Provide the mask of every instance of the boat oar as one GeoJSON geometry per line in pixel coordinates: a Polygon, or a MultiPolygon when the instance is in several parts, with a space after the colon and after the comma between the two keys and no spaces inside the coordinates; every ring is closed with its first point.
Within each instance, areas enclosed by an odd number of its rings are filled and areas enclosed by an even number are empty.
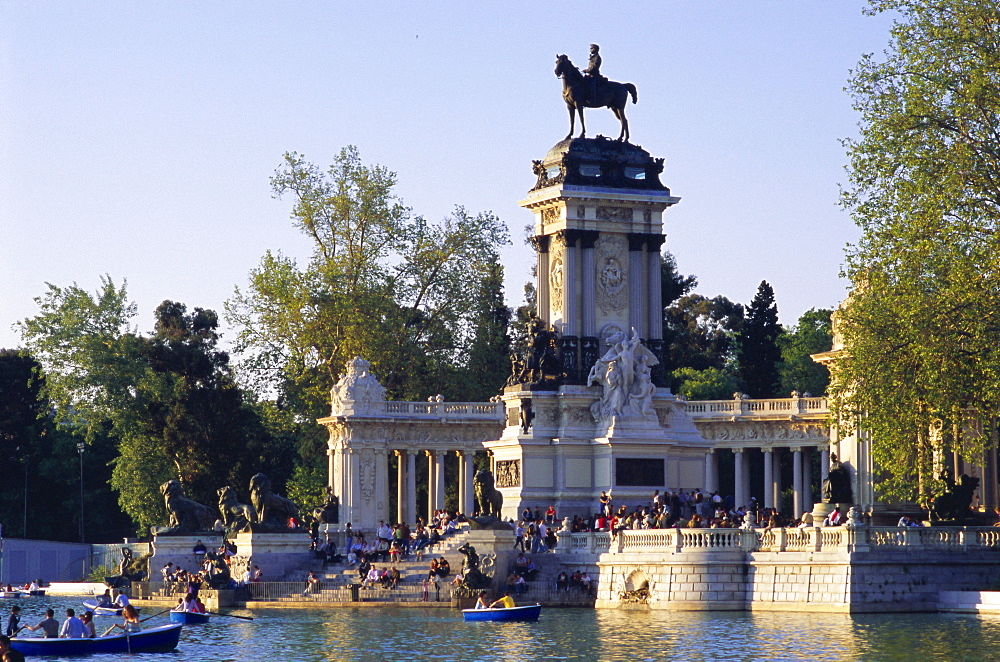
{"type": "MultiPolygon", "coordinates": [[[[171,611],[172,610],[168,609],[139,620],[140,623],[155,617],[171,611]]],[[[103,637],[108,635],[118,624],[113,624],[100,636],[103,637]]],[[[130,634],[126,630],[126,635],[130,634]]]]}
{"type": "Polygon", "coordinates": [[[254,620],[254,617],[249,617],[237,615],[220,613],[216,612],[207,611],[203,613],[219,616],[222,616],[236,618],[246,620],[254,620]]]}
{"type": "Polygon", "coordinates": [[[168,612],[172,611],[172,609],[167,609],[142,619],[139,622],[141,623],[168,612]]]}

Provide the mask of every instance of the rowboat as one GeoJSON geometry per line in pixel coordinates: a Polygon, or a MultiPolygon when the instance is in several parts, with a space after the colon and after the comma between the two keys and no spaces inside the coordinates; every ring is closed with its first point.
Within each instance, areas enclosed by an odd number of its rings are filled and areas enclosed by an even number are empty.
{"type": "Polygon", "coordinates": [[[62,656],[113,653],[167,652],[176,649],[183,625],[171,623],[167,625],[150,628],[137,633],[112,635],[104,637],[90,638],[12,638],[10,647],[26,656],[62,656]]]}
{"type": "Polygon", "coordinates": [[[17,599],[21,597],[21,591],[0,591],[0,598],[7,599],[17,599]]]}
{"type": "Polygon", "coordinates": [[[45,589],[35,589],[31,590],[21,589],[20,593],[25,596],[30,596],[34,597],[41,596],[45,596],[46,593],[45,589]]]}
{"type": "Polygon", "coordinates": [[[169,615],[170,621],[175,623],[192,624],[202,624],[208,622],[210,618],[209,614],[184,611],[171,611],[169,615]]]}
{"type": "Polygon", "coordinates": [[[121,615],[123,610],[122,606],[115,605],[108,607],[100,607],[98,601],[92,599],[83,601],[83,605],[86,609],[91,611],[98,616],[121,615]]]}
{"type": "Polygon", "coordinates": [[[539,617],[541,609],[541,604],[507,608],[469,609],[462,610],[463,616],[465,621],[537,621],[539,617]]]}

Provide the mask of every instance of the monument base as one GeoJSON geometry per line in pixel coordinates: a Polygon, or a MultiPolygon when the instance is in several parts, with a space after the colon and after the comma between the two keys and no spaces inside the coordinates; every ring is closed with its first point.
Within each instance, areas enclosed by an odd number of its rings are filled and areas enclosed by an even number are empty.
{"type": "Polygon", "coordinates": [[[150,581],[162,581],[161,569],[169,562],[173,564],[175,568],[182,568],[190,572],[198,572],[204,558],[204,554],[194,554],[193,549],[200,540],[208,551],[217,550],[222,544],[224,534],[217,532],[204,532],[199,534],[155,536],[152,544],[153,554],[149,562],[150,581]]]}
{"type": "Polygon", "coordinates": [[[239,532],[235,539],[238,554],[231,559],[232,576],[238,580],[245,569],[257,565],[262,572],[264,581],[278,581],[304,579],[305,573],[303,569],[316,557],[309,548],[311,543],[307,530],[298,531],[277,533],[239,532]],[[301,572],[302,578],[293,573],[301,572]]]}
{"type": "Polygon", "coordinates": [[[514,534],[512,529],[506,530],[483,529],[479,530],[469,530],[466,535],[466,539],[469,545],[474,547],[480,558],[480,570],[492,580],[490,589],[491,594],[498,595],[504,588],[507,575],[516,557],[516,553],[514,549],[514,534]]]}

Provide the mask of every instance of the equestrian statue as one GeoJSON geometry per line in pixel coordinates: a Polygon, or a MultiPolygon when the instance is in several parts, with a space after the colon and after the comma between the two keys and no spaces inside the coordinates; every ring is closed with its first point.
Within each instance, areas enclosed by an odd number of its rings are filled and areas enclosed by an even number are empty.
{"type": "Polygon", "coordinates": [[[570,130],[565,139],[571,138],[575,129],[575,113],[579,114],[581,126],[580,138],[584,138],[586,133],[584,118],[584,108],[609,107],[621,123],[621,132],[617,140],[628,142],[629,136],[628,120],[625,115],[625,107],[630,94],[633,103],[637,103],[637,93],[635,85],[631,83],[621,83],[609,80],[600,74],[601,59],[598,45],[590,44],[591,55],[587,69],[583,72],[573,65],[565,54],[556,56],[555,76],[563,78],[563,97],[567,105],[570,118],[570,130]]]}

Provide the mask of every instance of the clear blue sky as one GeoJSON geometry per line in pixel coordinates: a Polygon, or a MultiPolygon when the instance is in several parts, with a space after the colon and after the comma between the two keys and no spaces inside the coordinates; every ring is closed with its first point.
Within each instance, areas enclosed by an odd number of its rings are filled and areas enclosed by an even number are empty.
{"type": "MultiPolygon", "coordinates": [[[[684,273],[698,275],[700,292],[748,303],[762,278],[773,285],[781,318],[788,325],[810,307],[831,307],[844,297],[846,284],[838,277],[844,246],[856,236],[854,225],[836,204],[846,158],[838,140],[853,133],[857,118],[842,87],[861,54],[884,49],[890,20],[862,16],[862,2],[521,2],[61,2],[6,0],[0,4],[0,348],[19,344],[11,324],[34,313],[45,282],[96,289],[101,274],[128,280],[129,295],[140,305],[139,331],[151,330],[153,310],[164,298],[218,310],[268,248],[305,258],[310,248],[288,222],[289,201],[271,199],[268,180],[286,150],[325,165],[343,145],[357,144],[365,161],[379,163],[399,173],[398,195],[419,214],[437,220],[459,203],[474,211],[491,210],[508,224],[515,243],[505,254],[508,301],[518,304],[532,257],[519,238],[532,215],[515,205],[534,183],[531,164],[567,133],[569,123],[553,68],[557,52],[585,65],[589,42],[600,43],[605,75],[638,87],[638,105],[628,107],[633,141],[667,161],[662,179],[683,201],[666,214],[667,245],[684,273]]],[[[618,135],[609,110],[590,110],[589,134],[618,135]]]]}

